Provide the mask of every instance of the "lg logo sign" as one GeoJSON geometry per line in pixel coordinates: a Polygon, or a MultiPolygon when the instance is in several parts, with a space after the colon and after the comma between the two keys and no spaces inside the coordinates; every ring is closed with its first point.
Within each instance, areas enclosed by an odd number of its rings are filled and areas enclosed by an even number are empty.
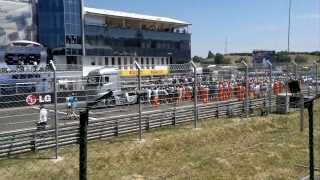
{"type": "Polygon", "coordinates": [[[39,95],[38,97],[35,95],[29,95],[28,97],[27,95],[26,102],[27,104],[31,106],[35,105],[39,102],[40,103],[51,103],[52,101],[51,95],[39,95]]]}

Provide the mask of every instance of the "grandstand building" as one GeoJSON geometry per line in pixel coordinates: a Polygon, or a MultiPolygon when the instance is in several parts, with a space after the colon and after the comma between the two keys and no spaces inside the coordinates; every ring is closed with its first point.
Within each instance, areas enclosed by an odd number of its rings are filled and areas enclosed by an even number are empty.
{"type": "Polygon", "coordinates": [[[132,69],[134,61],[140,62],[145,69],[154,69],[158,66],[174,63],[182,63],[189,62],[191,58],[191,34],[189,29],[191,24],[186,22],[170,18],[145,15],[140,14],[83,7],[82,0],[0,0],[0,20],[1,24],[0,33],[0,46],[4,47],[12,41],[23,40],[38,42],[49,50],[57,64],[83,65],[83,67],[96,67],[108,65],[113,66],[117,66],[121,69],[132,69]],[[15,13],[16,18],[8,14],[10,12],[14,13],[15,10],[20,13],[15,13]]]}

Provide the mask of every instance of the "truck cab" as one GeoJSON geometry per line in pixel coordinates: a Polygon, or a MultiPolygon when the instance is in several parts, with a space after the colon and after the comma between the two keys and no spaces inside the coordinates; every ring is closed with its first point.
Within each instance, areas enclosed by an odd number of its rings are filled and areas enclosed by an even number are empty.
{"type": "Polygon", "coordinates": [[[121,89],[121,84],[120,71],[116,68],[103,68],[95,70],[94,70],[89,73],[87,77],[87,86],[86,86],[88,97],[87,102],[92,103],[98,101],[102,102],[103,104],[108,106],[111,105],[117,105],[132,104],[136,102],[137,98],[137,96],[125,91],[121,89]]]}

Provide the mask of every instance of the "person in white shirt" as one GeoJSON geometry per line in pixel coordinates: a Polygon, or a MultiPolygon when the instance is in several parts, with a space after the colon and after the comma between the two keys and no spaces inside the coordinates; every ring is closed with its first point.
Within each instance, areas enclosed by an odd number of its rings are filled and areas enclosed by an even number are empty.
{"type": "Polygon", "coordinates": [[[43,105],[40,105],[40,115],[39,119],[38,124],[39,125],[43,127],[45,127],[47,125],[48,117],[48,110],[46,108],[45,109],[43,105]]]}
{"type": "Polygon", "coordinates": [[[146,91],[147,91],[147,101],[150,105],[151,103],[152,91],[149,87],[146,91]]]}

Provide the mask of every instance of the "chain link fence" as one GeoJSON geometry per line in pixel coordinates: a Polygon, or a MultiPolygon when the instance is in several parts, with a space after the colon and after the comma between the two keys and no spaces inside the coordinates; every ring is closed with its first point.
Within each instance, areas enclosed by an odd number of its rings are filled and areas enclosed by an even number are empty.
{"type": "Polygon", "coordinates": [[[237,117],[244,118],[265,115],[272,113],[287,113],[292,110],[299,110],[303,113],[302,104],[289,104],[290,93],[287,82],[294,79],[299,80],[303,85],[303,95],[311,95],[318,94],[318,74],[316,65],[303,67],[295,64],[279,64],[253,65],[242,64],[224,65],[213,65],[205,68],[201,68],[192,63],[170,65],[156,69],[135,63],[129,66],[107,66],[90,72],[87,77],[82,77],[82,67],[58,65],[56,73],[48,67],[40,71],[2,72],[0,107],[1,114],[0,139],[1,137],[0,152],[1,157],[26,152],[79,143],[79,111],[90,108],[88,131],[88,140],[110,138],[130,133],[139,133],[139,139],[143,139],[143,132],[156,128],[184,123],[192,123],[195,128],[201,127],[200,120],[216,118],[237,117]],[[40,114],[39,104],[43,104],[44,108],[48,110],[48,127],[40,130],[36,125],[39,120],[40,114]]]}

